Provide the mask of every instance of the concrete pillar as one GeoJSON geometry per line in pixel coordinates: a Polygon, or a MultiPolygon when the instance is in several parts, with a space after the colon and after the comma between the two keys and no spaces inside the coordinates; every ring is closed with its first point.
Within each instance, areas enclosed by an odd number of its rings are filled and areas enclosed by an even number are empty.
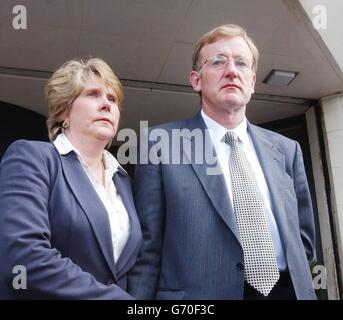
{"type": "Polygon", "coordinates": [[[334,245],[332,235],[333,230],[332,229],[328,198],[326,190],[326,184],[324,172],[324,159],[322,157],[319,134],[319,129],[317,125],[317,121],[315,111],[315,107],[311,107],[306,113],[306,123],[307,127],[313,174],[317,209],[319,229],[320,239],[317,240],[317,247],[320,240],[322,255],[323,253],[323,261],[326,272],[326,282],[324,285],[323,289],[327,289],[328,300],[339,300],[339,295],[337,273],[334,245]]]}
{"type": "Polygon", "coordinates": [[[336,241],[338,257],[338,266],[339,279],[343,280],[343,94],[339,94],[321,98],[320,101],[322,112],[322,122],[324,133],[324,141],[326,149],[326,153],[330,184],[330,193],[333,221],[333,230],[336,241]]]}

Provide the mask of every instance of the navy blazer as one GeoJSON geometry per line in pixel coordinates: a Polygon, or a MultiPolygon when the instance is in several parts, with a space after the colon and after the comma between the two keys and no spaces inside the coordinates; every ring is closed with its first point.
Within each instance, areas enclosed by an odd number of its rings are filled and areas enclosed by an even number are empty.
{"type": "MultiPolygon", "coordinates": [[[[242,299],[244,288],[243,252],[233,210],[222,174],[213,175],[209,174],[210,163],[200,164],[195,154],[195,136],[185,132],[193,133],[198,129],[204,134],[206,127],[200,113],[196,117],[159,126],[166,133],[159,142],[149,142],[149,152],[157,158],[146,163],[139,164],[136,169],[134,190],[136,206],[142,229],[143,241],[140,253],[135,266],[129,273],[128,292],[141,299],[242,299]],[[171,144],[171,137],[176,135],[174,129],[184,130],[184,136],[180,144],[171,144]],[[178,152],[184,164],[168,164],[173,154],[178,152]],[[166,152],[157,151],[158,147],[165,141],[170,140],[166,152]],[[158,159],[166,162],[157,163],[158,159]]],[[[276,133],[260,128],[249,123],[248,130],[258,156],[270,193],[272,210],[279,230],[286,259],[296,294],[298,299],[316,299],[309,264],[315,255],[315,239],[313,210],[300,147],[298,143],[276,133]]]]}
{"type": "Polygon", "coordinates": [[[141,231],[133,201],[129,177],[119,170],[114,176],[114,182],[128,213],[131,226],[129,238],[116,264],[114,260],[109,221],[107,212],[74,152],[61,156],[52,143],[19,140],[10,146],[1,162],[0,177],[0,299],[132,299],[126,292],[127,272],[134,265],[141,242],[141,231]],[[17,275],[14,268],[18,265],[25,266],[27,278],[26,289],[14,289],[12,280],[17,275]]]}

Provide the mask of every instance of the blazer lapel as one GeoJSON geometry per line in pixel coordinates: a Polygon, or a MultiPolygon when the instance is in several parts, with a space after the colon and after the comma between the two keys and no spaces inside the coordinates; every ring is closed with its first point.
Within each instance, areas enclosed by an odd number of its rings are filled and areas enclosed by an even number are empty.
{"type": "Polygon", "coordinates": [[[61,156],[61,160],[66,180],[70,187],[74,195],[87,217],[98,241],[103,254],[112,273],[115,279],[117,279],[111,237],[110,224],[107,212],[82,167],[75,153],[71,152],[66,155],[61,156]]]}
{"type": "Polygon", "coordinates": [[[266,180],[271,200],[272,211],[280,232],[281,238],[284,239],[287,233],[287,217],[285,212],[284,197],[283,192],[285,169],[284,161],[285,161],[283,154],[279,152],[276,146],[277,144],[272,141],[270,136],[266,135],[261,129],[248,123],[248,129],[266,180]]]}
{"type": "Polygon", "coordinates": [[[131,190],[130,178],[119,172],[116,172],[113,179],[117,190],[120,196],[127,211],[129,217],[130,223],[130,234],[127,242],[116,264],[118,276],[119,277],[128,270],[131,266],[129,262],[130,258],[138,251],[140,242],[140,236],[141,232],[135,208],[131,190]]]}
{"type": "MultiPolygon", "coordinates": [[[[240,238],[236,224],[234,213],[228,194],[224,177],[222,173],[218,170],[215,170],[217,174],[209,174],[214,171],[214,166],[219,165],[217,162],[213,165],[207,163],[205,157],[203,159],[203,163],[199,164],[195,163],[194,158],[196,146],[196,139],[192,136],[190,141],[191,145],[190,148],[185,147],[183,151],[191,164],[204,189],[216,210],[223,220],[231,230],[240,243],[240,238]]],[[[207,145],[206,147],[207,152],[212,152],[213,158],[216,159],[216,153],[211,140],[209,137],[205,138],[205,133],[207,128],[199,112],[193,119],[189,120],[189,126],[190,131],[197,129],[197,130],[201,129],[202,133],[203,149],[205,153],[205,141],[207,145]]],[[[184,141],[184,146],[186,145],[186,141],[184,141]]],[[[185,136],[184,139],[188,139],[185,136]]]]}

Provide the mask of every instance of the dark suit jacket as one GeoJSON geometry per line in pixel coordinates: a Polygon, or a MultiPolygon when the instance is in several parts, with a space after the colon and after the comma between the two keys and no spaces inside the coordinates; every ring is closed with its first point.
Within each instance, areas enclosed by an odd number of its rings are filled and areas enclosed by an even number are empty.
{"type": "Polygon", "coordinates": [[[10,146],[1,162],[0,177],[0,299],[130,299],[131,297],[125,292],[127,279],[126,274],[135,262],[141,240],[141,231],[133,201],[129,177],[121,172],[115,174],[114,181],[129,215],[131,226],[129,239],[117,263],[114,262],[109,220],[107,212],[73,151],[62,157],[51,143],[20,140],[10,146]],[[17,265],[25,266],[27,274],[27,289],[15,290],[12,285],[13,278],[17,275],[12,270],[17,265]]]}
{"type": "MultiPolygon", "coordinates": [[[[196,138],[190,135],[181,140],[180,146],[170,143],[167,152],[155,151],[162,142],[150,142],[149,149],[152,154],[156,153],[163,161],[177,152],[189,162],[185,164],[155,164],[151,163],[137,165],[134,191],[137,211],[141,223],[143,235],[143,244],[136,264],[129,276],[128,291],[138,298],[147,299],[242,299],[244,287],[243,252],[235,221],[234,213],[227,192],[223,175],[209,175],[207,170],[211,165],[200,164],[194,155],[196,138]]],[[[270,131],[248,124],[248,129],[258,156],[270,192],[272,209],[280,234],[293,284],[298,299],[315,299],[309,263],[314,256],[315,240],[313,214],[309,190],[305,173],[301,150],[297,142],[270,131]]],[[[202,133],[207,128],[199,112],[195,118],[162,125],[166,137],[171,139],[173,129],[201,130],[202,133]]]]}

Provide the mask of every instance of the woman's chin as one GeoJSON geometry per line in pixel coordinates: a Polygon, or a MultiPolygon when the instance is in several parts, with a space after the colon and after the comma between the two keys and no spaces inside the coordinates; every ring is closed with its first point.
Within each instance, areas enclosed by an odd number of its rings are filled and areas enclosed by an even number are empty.
{"type": "Polygon", "coordinates": [[[95,135],[96,139],[105,144],[106,146],[108,142],[113,139],[114,135],[114,132],[113,134],[109,134],[99,133],[95,135]]]}
{"type": "Polygon", "coordinates": [[[104,127],[102,128],[98,128],[98,130],[96,130],[95,135],[99,138],[103,139],[107,139],[109,140],[113,138],[115,134],[115,132],[113,128],[108,128],[104,127]]]}

